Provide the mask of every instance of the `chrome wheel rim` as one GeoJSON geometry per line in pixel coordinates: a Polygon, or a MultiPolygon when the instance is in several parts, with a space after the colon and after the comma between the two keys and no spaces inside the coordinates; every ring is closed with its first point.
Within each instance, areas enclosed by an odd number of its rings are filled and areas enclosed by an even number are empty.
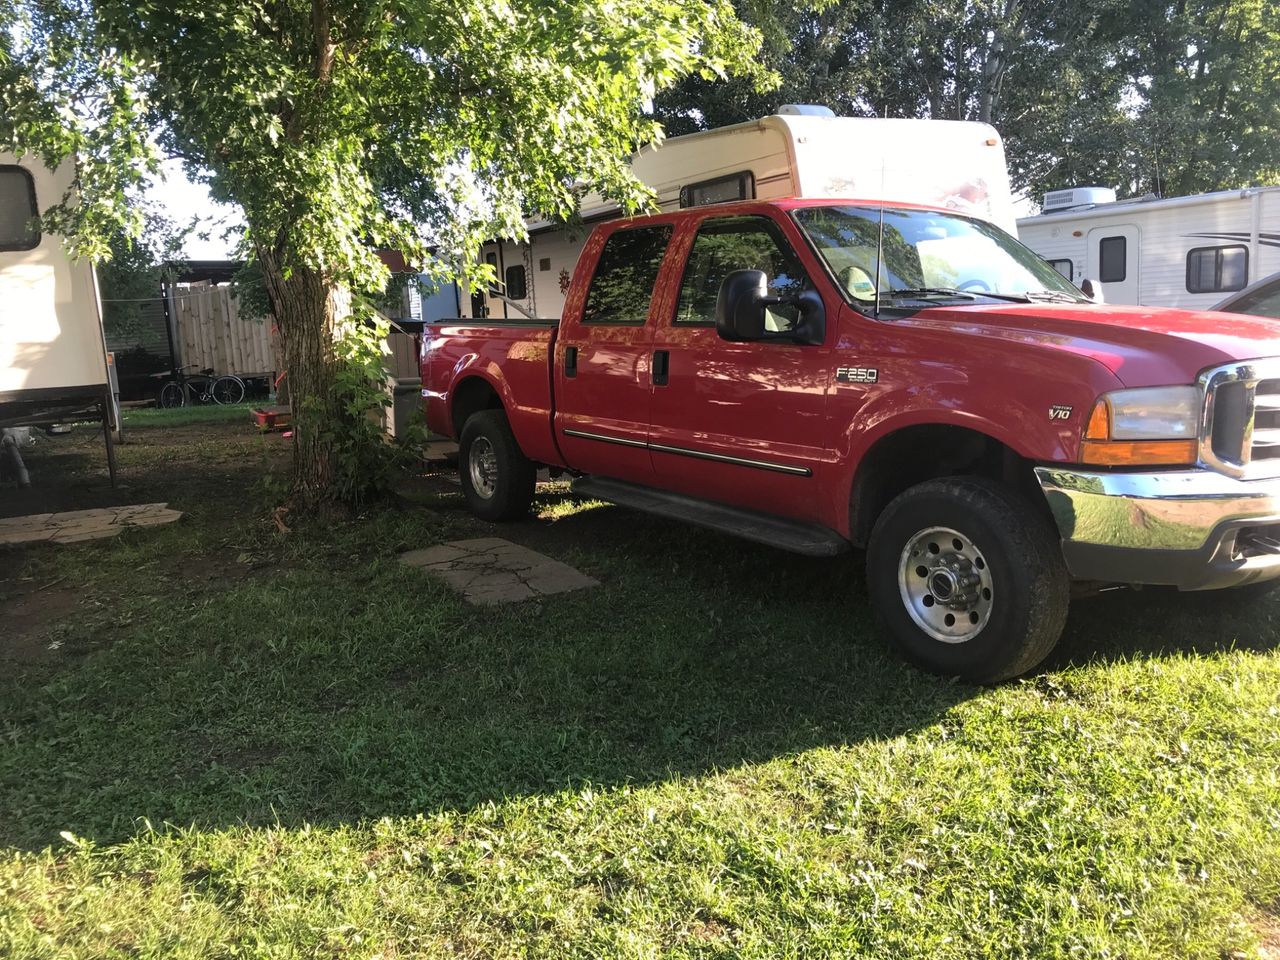
{"type": "Polygon", "coordinates": [[[498,471],[495,450],[490,440],[482,436],[475,439],[471,444],[468,459],[468,466],[472,486],[476,493],[486,499],[492,498],[496,491],[496,487],[498,471]]]}
{"type": "Polygon", "coordinates": [[[989,563],[970,539],[950,528],[930,527],[920,531],[908,540],[901,554],[898,572],[898,580],[902,601],[913,621],[929,636],[943,643],[963,643],[976,637],[988,623],[993,606],[993,583],[989,563]]]}

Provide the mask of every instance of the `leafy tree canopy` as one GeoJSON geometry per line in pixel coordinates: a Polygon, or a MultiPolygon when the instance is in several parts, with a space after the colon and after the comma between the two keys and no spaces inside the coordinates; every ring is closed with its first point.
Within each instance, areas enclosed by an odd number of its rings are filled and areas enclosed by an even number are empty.
{"type": "Polygon", "coordinates": [[[579,180],[635,206],[645,193],[629,175],[627,159],[638,144],[661,135],[641,109],[654,94],[692,71],[710,77],[731,69],[758,80],[764,73],[750,57],[758,39],[736,19],[728,0],[572,0],[552,4],[530,0],[459,0],[431,4],[399,0],[19,0],[0,13],[8,21],[0,50],[8,80],[0,90],[0,138],[54,160],[74,152],[79,158],[79,205],[58,212],[84,251],[103,256],[111,224],[124,220],[135,232],[140,222],[125,204],[125,191],[151,174],[161,153],[182,157],[217,198],[242,206],[256,245],[274,244],[286,261],[315,266],[365,287],[382,276],[372,244],[414,252],[437,242],[462,264],[485,236],[521,234],[525,212],[569,213],[579,180]]]}
{"type": "Polygon", "coordinates": [[[365,301],[349,293],[381,289],[388,275],[373,248],[391,247],[442,272],[469,269],[472,283],[489,279],[487,267],[474,268],[480,243],[493,236],[522,237],[526,214],[570,216],[582,189],[596,189],[635,210],[647,197],[627,163],[635,148],[662,135],[644,111],[655,95],[692,72],[708,78],[733,72],[761,83],[768,73],[754,58],[760,37],[738,20],[728,0],[112,0],[9,0],[0,7],[0,143],[37,152],[50,162],[77,157],[77,193],[48,217],[47,228],[73,238],[80,251],[102,257],[116,226],[137,234],[142,220],[126,203],[130,192],[154,173],[161,155],[175,155],[208,184],[215,199],[240,206],[282,336],[295,412],[293,501],[309,508],[358,494],[369,431],[364,406],[383,393],[360,386],[376,366],[368,334],[378,322],[348,323],[365,301]]]}
{"type": "Polygon", "coordinates": [[[1280,180],[1280,28],[1278,0],[999,0],[848,0],[805,7],[738,0],[740,16],[759,27],[765,40],[761,61],[782,77],[779,89],[763,92],[748,83],[691,77],[658,98],[654,114],[674,134],[766,115],[783,102],[821,103],[844,115],[878,115],[985,120],[1004,133],[1014,185],[1035,198],[1048,189],[1088,183],[1114,185],[1123,196],[1155,192],[1171,196],[1280,180]]]}

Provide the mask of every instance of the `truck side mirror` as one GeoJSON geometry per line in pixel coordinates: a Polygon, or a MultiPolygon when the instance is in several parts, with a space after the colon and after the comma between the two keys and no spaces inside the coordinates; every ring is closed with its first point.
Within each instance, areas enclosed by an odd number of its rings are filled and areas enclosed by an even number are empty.
{"type": "Polygon", "coordinates": [[[1100,283],[1090,278],[1084,278],[1080,284],[1080,289],[1088,299],[1095,303],[1105,303],[1101,288],[1100,283]]]}
{"type": "Polygon", "coordinates": [[[739,342],[763,339],[765,330],[765,307],[769,301],[766,275],[762,270],[735,270],[726,276],[721,285],[717,297],[715,319],[717,333],[722,339],[739,342]]]}
{"type": "Polygon", "coordinates": [[[716,330],[721,339],[737,342],[760,341],[776,341],[806,344],[822,344],[825,339],[826,324],[825,307],[820,294],[811,288],[785,297],[768,295],[768,276],[760,270],[739,270],[729,273],[721,284],[716,305],[716,330]],[[767,307],[784,303],[796,308],[799,315],[795,329],[774,332],[768,328],[767,307]]]}

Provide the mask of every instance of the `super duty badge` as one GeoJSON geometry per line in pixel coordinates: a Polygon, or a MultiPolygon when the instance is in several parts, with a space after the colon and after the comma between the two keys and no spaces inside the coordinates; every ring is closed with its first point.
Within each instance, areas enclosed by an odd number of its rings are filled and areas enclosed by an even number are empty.
{"type": "Polygon", "coordinates": [[[878,382],[878,370],[874,368],[850,367],[838,367],[836,373],[835,378],[838,382],[853,383],[873,384],[878,382]]]}

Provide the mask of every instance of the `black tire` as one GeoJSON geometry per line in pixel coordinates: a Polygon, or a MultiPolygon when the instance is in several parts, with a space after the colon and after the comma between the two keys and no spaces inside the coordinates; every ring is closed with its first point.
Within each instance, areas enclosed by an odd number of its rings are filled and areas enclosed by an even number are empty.
{"type": "Polygon", "coordinates": [[[165,384],[161,389],[157,401],[157,405],[162,408],[173,408],[182,407],[186,401],[185,392],[179,383],[172,381],[165,384]]]}
{"type": "Polygon", "coordinates": [[[459,473],[464,494],[469,507],[476,516],[489,521],[513,520],[527,515],[532,502],[536,479],[536,466],[520,450],[504,412],[500,410],[483,410],[469,417],[463,427],[459,443],[459,473]],[[490,482],[485,484],[486,474],[490,482]]]}
{"type": "Polygon", "coordinates": [[[890,643],[908,659],[927,671],[979,683],[993,683],[1019,676],[1037,666],[1050,653],[1061,635],[1069,605],[1070,581],[1051,522],[1018,495],[999,484],[980,478],[956,477],[924,482],[907,490],[887,506],[874,525],[867,551],[867,582],[876,616],[890,643]],[[921,621],[936,631],[958,631],[947,641],[927,632],[921,621]],[[936,586],[939,596],[952,595],[953,607],[932,596],[936,586]]]}
{"type": "Polygon", "coordinates": [[[233,376],[221,376],[213,383],[211,392],[216,404],[237,404],[243,401],[245,394],[245,384],[240,378],[233,376]]]}

